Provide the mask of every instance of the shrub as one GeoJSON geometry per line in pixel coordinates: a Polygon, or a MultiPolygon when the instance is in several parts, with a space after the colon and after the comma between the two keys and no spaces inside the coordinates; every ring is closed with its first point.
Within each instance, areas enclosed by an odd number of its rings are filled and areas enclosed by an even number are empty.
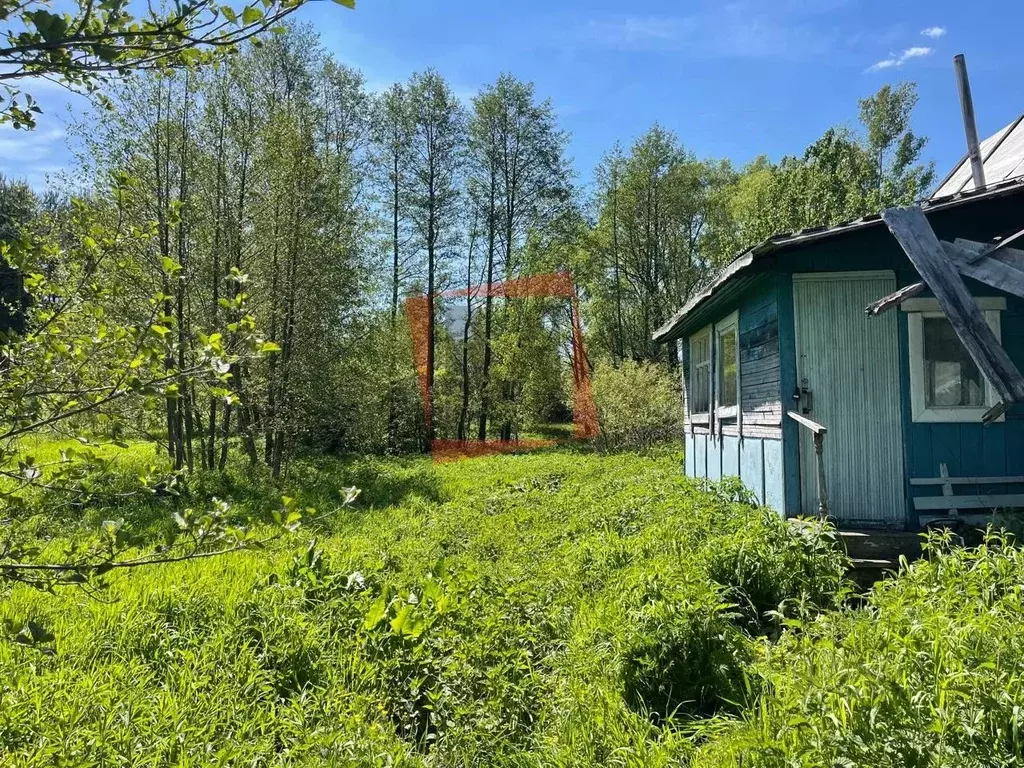
{"type": "Polygon", "coordinates": [[[680,391],[675,374],[664,365],[650,363],[626,361],[618,368],[607,362],[598,362],[593,374],[592,384],[600,431],[596,444],[601,450],[645,450],[657,444],[681,438],[683,413],[680,391]]]}
{"type": "Polygon", "coordinates": [[[623,674],[624,695],[628,704],[634,709],[645,713],[656,723],[669,718],[710,716],[720,712],[738,710],[745,697],[745,669],[750,663],[752,654],[747,640],[736,627],[730,608],[713,590],[695,595],[665,594],[645,604],[633,617],[634,634],[624,653],[623,674]]]}
{"type": "Polygon", "coordinates": [[[953,547],[947,538],[933,537],[927,547],[928,559],[918,561],[871,591],[865,608],[829,612],[785,635],[760,668],[771,692],[750,715],[749,723],[730,737],[734,744],[745,745],[725,757],[718,754],[696,764],[739,766],[947,766],[968,767],[1020,765],[1024,749],[1024,637],[1019,628],[1024,609],[1024,550],[1011,545],[1004,535],[991,535],[977,548],[953,547]]]}
{"type": "Polygon", "coordinates": [[[722,539],[719,546],[708,549],[708,573],[714,581],[726,588],[725,596],[736,605],[737,617],[747,631],[753,634],[776,634],[781,628],[781,619],[790,616],[806,616],[840,605],[848,592],[846,574],[850,563],[837,544],[835,529],[819,520],[794,523],[783,520],[773,510],[762,508],[761,525],[745,527],[722,539]]]}

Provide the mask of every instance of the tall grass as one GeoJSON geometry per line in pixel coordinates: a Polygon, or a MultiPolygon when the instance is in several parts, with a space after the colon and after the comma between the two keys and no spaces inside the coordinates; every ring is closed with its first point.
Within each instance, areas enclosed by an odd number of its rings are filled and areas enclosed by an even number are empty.
{"type": "MultiPolygon", "coordinates": [[[[0,605],[0,620],[21,642],[0,643],[0,765],[668,765],[690,758],[715,733],[756,707],[760,685],[750,672],[783,619],[833,607],[842,590],[843,559],[824,531],[801,533],[721,488],[706,492],[679,476],[677,460],[554,452],[433,465],[424,460],[319,462],[298,467],[285,490],[323,508],[347,484],[365,487],[359,506],[319,526],[316,543],[289,539],[266,551],[116,575],[102,601],[76,591],[47,595],[16,587],[0,605]]],[[[270,503],[275,488],[228,478],[218,490],[251,510],[270,503]]],[[[155,511],[140,502],[121,510],[145,526],[174,501],[158,500],[155,511]]]]}
{"type": "Polygon", "coordinates": [[[804,623],[775,646],[766,646],[767,654],[759,669],[771,691],[745,714],[745,723],[703,755],[708,764],[776,766],[1010,766],[1024,763],[1024,633],[1020,630],[1024,609],[1024,552],[1003,536],[992,534],[977,548],[950,547],[950,539],[937,536],[929,541],[925,558],[874,589],[863,608],[834,611],[804,623]]]}
{"type": "MultiPolygon", "coordinates": [[[[336,459],[295,465],[283,488],[242,474],[202,479],[175,494],[129,497],[103,507],[98,496],[72,516],[45,528],[57,551],[77,526],[117,513],[150,544],[173,508],[215,492],[249,515],[271,508],[282,491],[323,512],[338,506],[338,488],[356,484],[365,490],[357,505],[263,551],[116,575],[99,599],[72,590],[50,595],[15,586],[0,604],[0,766],[96,765],[423,766],[1007,766],[1022,764],[1024,701],[1024,554],[1005,537],[991,535],[978,549],[954,548],[948,539],[932,539],[925,558],[854,603],[847,600],[846,563],[829,528],[813,522],[796,528],[750,503],[736,483],[701,486],[680,477],[677,457],[599,456],[564,450],[435,465],[426,460],[336,459]]],[[[133,451],[116,458],[118,471],[133,472],[150,458],[133,451]]],[[[45,494],[25,509],[45,518],[45,494]]]]}

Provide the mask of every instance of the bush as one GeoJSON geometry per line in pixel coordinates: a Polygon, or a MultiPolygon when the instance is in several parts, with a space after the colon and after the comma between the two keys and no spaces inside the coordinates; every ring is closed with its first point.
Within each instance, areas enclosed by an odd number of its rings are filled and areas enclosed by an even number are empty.
{"type": "Polygon", "coordinates": [[[681,439],[683,419],[682,399],[676,376],[668,367],[660,364],[627,361],[617,368],[607,362],[599,362],[593,371],[592,384],[600,431],[596,444],[601,450],[644,450],[660,443],[681,439]]]}
{"type": "Polygon", "coordinates": [[[787,522],[781,519],[774,511],[762,507],[762,524],[737,531],[731,536],[722,538],[720,545],[708,550],[708,572],[712,579],[725,588],[725,596],[736,605],[737,618],[749,633],[777,635],[781,628],[781,620],[787,617],[808,616],[820,611],[838,607],[847,594],[847,571],[850,563],[837,544],[835,529],[820,521],[787,522]]]}
{"type": "Polygon", "coordinates": [[[634,617],[635,634],[624,654],[623,674],[624,694],[627,702],[633,709],[646,713],[656,724],[668,718],[691,717],[707,717],[723,711],[737,711],[745,698],[745,670],[750,664],[752,655],[749,643],[737,628],[729,606],[712,589],[698,595],[668,594],[646,604],[634,617]]]}
{"type": "Polygon", "coordinates": [[[952,547],[948,538],[933,536],[926,549],[927,557],[874,588],[864,609],[833,611],[784,635],[761,668],[771,692],[751,714],[749,723],[732,735],[732,754],[710,756],[697,764],[739,766],[955,766],[959,768],[1020,765],[1024,751],[1024,634],[1019,630],[1024,608],[1024,550],[1011,545],[1005,535],[990,535],[982,546],[974,548],[952,547]]]}

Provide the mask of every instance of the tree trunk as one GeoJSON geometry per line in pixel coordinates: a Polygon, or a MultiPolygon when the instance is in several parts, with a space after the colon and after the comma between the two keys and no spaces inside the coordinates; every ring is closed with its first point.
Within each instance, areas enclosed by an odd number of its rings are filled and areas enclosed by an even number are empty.
{"type": "Polygon", "coordinates": [[[477,232],[477,224],[476,215],[471,230],[467,261],[466,300],[466,316],[463,329],[462,348],[462,397],[458,427],[457,437],[459,441],[464,441],[468,438],[469,422],[470,387],[469,354],[469,341],[472,318],[473,254],[477,232]]]}
{"type": "Polygon", "coordinates": [[[484,352],[482,373],[481,406],[478,431],[478,440],[486,441],[489,403],[490,369],[492,357],[491,342],[493,315],[493,303],[492,292],[494,272],[494,259],[496,251],[496,171],[492,165],[490,172],[489,206],[488,213],[488,247],[486,273],[486,287],[484,317],[484,352]]]}

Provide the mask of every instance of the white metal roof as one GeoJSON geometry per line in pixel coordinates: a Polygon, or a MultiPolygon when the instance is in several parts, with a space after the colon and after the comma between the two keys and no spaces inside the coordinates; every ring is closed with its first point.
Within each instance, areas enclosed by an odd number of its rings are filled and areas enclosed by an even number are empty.
{"type": "MultiPolygon", "coordinates": [[[[1024,176],[1024,114],[980,143],[980,148],[984,170],[986,184],[990,185],[1011,179],[1024,176]]],[[[975,189],[969,159],[966,154],[940,184],[931,198],[944,197],[975,189]]]]}

